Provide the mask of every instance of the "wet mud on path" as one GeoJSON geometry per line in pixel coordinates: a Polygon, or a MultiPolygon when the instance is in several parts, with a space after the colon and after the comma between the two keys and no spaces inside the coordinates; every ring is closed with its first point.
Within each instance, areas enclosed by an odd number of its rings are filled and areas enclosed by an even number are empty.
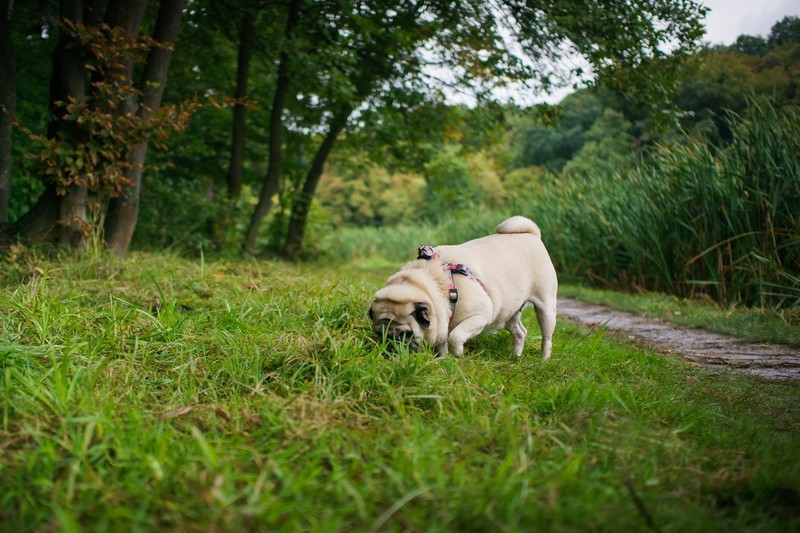
{"type": "Polygon", "coordinates": [[[568,298],[558,298],[558,316],[578,324],[591,327],[603,327],[622,336],[635,343],[670,353],[678,354],[688,361],[705,367],[721,369],[728,368],[735,371],[772,379],[800,379],[800,349],[781,345],[770,345],[753,343],[725,335],[673,324],[656,319],[638,316],[599,305],[591,304],[568,298]]]}

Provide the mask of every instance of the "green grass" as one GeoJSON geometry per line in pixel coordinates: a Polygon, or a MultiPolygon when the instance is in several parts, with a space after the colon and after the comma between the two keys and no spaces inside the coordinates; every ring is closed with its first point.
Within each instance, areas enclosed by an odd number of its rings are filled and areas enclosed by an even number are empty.
{"type": "MultiPolygon", "coordinates": [[[[782,531],[800,528],[800,448],[799,385],[703,371],[674,357],[636,348],[562,322],[558,324],[552,361],[542,362],[535,337],[528,340],[522,359],[513,357],[507,332],[471,340],[463,358],[434,359],[429,353],[384,356],[384,347],[372,340],[365,313],[372,294],[385,279],[385,269],[246,262],[201,262],[140,253],[118,263],[96,258],[64,263],[20,259],[3,274],[0,305],[0,521],[6,530],[315,530],[623,530],[702,531],[721,529],[782,531]],[[157,315],[150,311],[155,299],[162,303],[157,315]]],[[[537,331],[533,315],[524,316],[533,337],[537,331]]]]}

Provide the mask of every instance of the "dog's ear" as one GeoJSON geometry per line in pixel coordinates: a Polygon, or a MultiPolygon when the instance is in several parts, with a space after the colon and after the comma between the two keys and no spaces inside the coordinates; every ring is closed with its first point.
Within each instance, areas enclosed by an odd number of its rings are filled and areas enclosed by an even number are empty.
{"type": "Polygon", "coordinates": [[[417,302],[415,305],[414,317],[415,319],[421,327],[426,329],[430,327],[430,322],[429,309],[427,305],[421,302],[417,302]]]}

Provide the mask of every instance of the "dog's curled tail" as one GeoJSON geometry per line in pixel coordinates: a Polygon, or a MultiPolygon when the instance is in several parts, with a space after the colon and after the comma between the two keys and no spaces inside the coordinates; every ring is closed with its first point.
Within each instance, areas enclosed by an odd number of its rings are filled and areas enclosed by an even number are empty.
{"type": "Polygon", "coordinates": [[[496,228],[496,233],[501,234],[532,233],[533,235],[541,237],[541,232],[536,223],[526,217],[520,216],[514,216],[499,224],[496,228]]]}

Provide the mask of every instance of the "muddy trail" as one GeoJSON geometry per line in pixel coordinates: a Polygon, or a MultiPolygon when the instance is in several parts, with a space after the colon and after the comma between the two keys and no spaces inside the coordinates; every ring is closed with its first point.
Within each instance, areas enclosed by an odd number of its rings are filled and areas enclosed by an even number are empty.
{"type": "Polygon", "coordinates": [[[770,379],[800,379],[800,349],[781,345],[757,344],[721,334],[673,324],[656,319],[638,316],[599,305],[591,304],[568,298],[558,298],[558,315],[575,323],[592,327],[602,327],[638,344],[669,353],[679,354],[688,361],[712,369],[728,369],[770,379]]]}

